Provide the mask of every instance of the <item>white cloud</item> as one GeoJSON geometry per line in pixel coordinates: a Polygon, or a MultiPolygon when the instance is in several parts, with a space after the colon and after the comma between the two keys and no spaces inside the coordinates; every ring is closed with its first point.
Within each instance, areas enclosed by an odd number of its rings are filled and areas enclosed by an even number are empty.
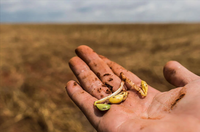
{"type": "Polygon", "coordinates": [[[150,1],[144,0],[103,0],[99,1],[95,0],[58,0],[60,1],[52,0],[2,0],[0,1],[1,9],[0,7],[1,15],[0,22],[173,22],[192,21],[199,22],[200,18],[198,15],[200,11],[200,1],[198,0],[148,0],[150,1]]]}

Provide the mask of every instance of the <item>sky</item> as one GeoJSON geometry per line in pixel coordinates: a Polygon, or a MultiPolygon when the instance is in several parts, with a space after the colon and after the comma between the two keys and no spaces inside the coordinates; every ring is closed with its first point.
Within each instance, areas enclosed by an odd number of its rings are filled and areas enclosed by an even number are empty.
{"type": "Polygon", "coordinates": [[[200,22],[200,0],[0,0],[0,22],[3,23],[163,23],[186,22],[200,22]]]}

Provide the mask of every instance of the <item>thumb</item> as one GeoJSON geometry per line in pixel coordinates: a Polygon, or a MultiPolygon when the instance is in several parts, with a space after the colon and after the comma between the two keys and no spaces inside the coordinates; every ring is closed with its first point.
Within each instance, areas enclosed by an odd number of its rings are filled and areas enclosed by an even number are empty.
{"type": "Polygon", "coordinates": [[[175,86],[179,87],[184,86],[190,82],[195,80],[199,78],[200,78],[200,77],[190,71],[183,66],[179,63],[176,61],[169,61],[169,63],[168,61],[164,67],[163,72],[165,77],[168,82],[175,86]]]}

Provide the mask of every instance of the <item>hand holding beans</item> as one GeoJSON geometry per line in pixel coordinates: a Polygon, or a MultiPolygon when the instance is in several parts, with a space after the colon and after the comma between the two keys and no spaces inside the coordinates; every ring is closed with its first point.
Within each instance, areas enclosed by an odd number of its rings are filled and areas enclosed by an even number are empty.
{"type": "Polygon", "coordinates": [[[200,131],[200,113],[198,112],[200,109],[200,77],[194,74],[177,62],[171,61],[166,64],[164,68],[164,76],[171,84],[179,87],[166,92],[161,92],[148,85],[148,89],[143,89],[140,86],[142,81],[134,74],[112,61],[96,53],[89,47],[82,45],[77,48],[76,51],[77,56],[73,57],[69,62],[70,67],[77,78],[79,82],[73,81],[68,81],[66,88],[68,94],[71,98],[83,112],[94,127],[99,131],[115,132],[119,131],[160,131],[164,132],[173,131],[200,131]],[[108,111],[100,111],[94,106],[94,102],[103,98],[107,97],[119,89],[122,80],[121,75],[122,72],[127,79],[123,79],[125,83],[122,89],[128,90],[129,94],[125,101],[119,104],[112,104],[108,111]],[[129,81],[133,83],[136,88],[131,89],[131,84],[129,81]]]}

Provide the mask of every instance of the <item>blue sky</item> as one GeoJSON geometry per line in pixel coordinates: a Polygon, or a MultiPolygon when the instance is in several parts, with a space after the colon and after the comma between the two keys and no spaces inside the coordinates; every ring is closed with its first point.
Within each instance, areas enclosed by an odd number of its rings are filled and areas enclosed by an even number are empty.
{"type": "Polygon", "coordinates": [[[166,23],[171,22],[200,22],[200,0],[0,0],[0,22],[19,23],[36,23],[34,22],[43,23],[89,23],[110,23],[108,22],[115,23],[138,23],[142,22],[146,23],[153,22],[157,23],[162,22],[166,23]]]}

